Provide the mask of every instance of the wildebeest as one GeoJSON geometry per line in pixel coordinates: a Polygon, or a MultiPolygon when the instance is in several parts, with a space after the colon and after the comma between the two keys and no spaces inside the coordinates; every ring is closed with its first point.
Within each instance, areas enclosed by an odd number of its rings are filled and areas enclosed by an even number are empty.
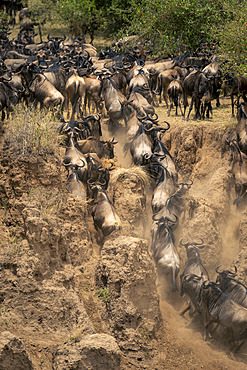
{"type": "Polygon", "coordinates": [[[230,145],[233,149],[233,158],[232,167],[231,171],[234,177],[235,185],[235,189],[237,197],[234,201],[233,204],[234,204],[238,205],[241,199],[245,197],[247,190],[247,155],[240,151],[239,147],[235,140],[233,140],[230,145]]]}
{"type": "Polygon", "coordinates": [[[218,275],[216,281],[219,287],[222,291],[230,296],[233,301],[241,305],[246,308],[247,308],[247,288],[246,286],[236,279],[237,272],[237,268],[235,266],[235,272],[230,272],[232,271],[228,270],[219,271],[220,266],[216,267],[216,271],[218,275]]]}
{"type": "Polygon", "coordinates": [[[243,102],[238,106],[237,121],[236,132],[237,138],[237,142],[239,147],[241,151],[242,152],[247,155],[247,112],[246,114],[247,103],[243,103],[243,102]]]}
{"type": "Polygon", "coordinates": [[[71,102],[72,108],[71,120],[73,121],[75,117],[75,113],[77,112],[77,118],[81,117],[82,116],[81,107],[81,102],[83,105],[83,109],[84,107],[84,103],[86,91],[86,85],[83,77],[79,77],[76,71],[73,70],[70,75],[66,83],[65,90],[66,97],[65,98],[65,109],[67,109],[67,117],[69,117],[69,102],[71,102]]]}
{"type": "Polygon", "coordinates": [[[53,106],[57,106],[62,107],[64,100],[63,96],[48,80],[41,72],[40,68],[39,68],[34,64],[24,64],[19,67],[17,71],[21,70],[20,71],[25,81],[25,83],[29,90],[33,95],[36,100],[35,103],[40,102],[41,107],[46,106],[46,107],[53,106]]]}
{"type": "Polygon", "coordinates": [[[87,183],[87,162],[85,156],[75,147],[76,141],[73,131],[69,131],[68,134],[69,140],[69,144],[66,149],[65,156],[63,161],[63,165],[68,169],[72,166],[76,166],[76,170],[80,180],[81,181],[85,184],[87,183]]]}
{"type": "Polygon", "coordinates": [[[124,119],[123,109],[123,105],[122,104],[125,99],[125,97],[121,92],[121,91],[116,89],[116,87],[114,83],[110,77],[105,77],[102,82],[102,88],[101,95],[105,103],[105,105],[107,112],[109,116],[109,126],[112,130],[116,129],[116,127],[119,122],[119,120],[124,119]]]}
{"type": "Polygon", "coordinates": [[[67,165],[68,172],[68,176],[65,187],[66,187],[66,189],[69,193],[73,194],[74,197],[81,199],[86,200],[87,196],[86,188],[79,178],[78,169],[80,172],[80,168],[76,165],[69,165],[68,167],[67,165]]]}
{"type": "Polygon", "coordinates": [[[119,218],[113,206],[108,197],[106,192],[96,183],[91,186],[93,201],[93,207],[92,214],[96,230],[101,230],[103,236],[109,236],[113,231],[121,229],[121,223],[119,218]]]}
{"type": "Polygon", "coordinates": [[[154,142],[154,147],[153,152],[156,157],[158,157],[159,161],[169,173],[173,178],[176,183],[178,179],[178,172],[177,172],[175,163],[173,158],[165,146],[162,141],[157,138],[154,142]]]}
{"type": "Polygon", "coordinates": [[[144,165],[146,162],[145,156],[152,156],[153,142],[154,144],[153,136],[156,136],[158,131],[166,131],[168,128],[158,127],[154,127],[155,123],[157,126],[157,122],[151,118],[147,117],[147,119],[143,119],[141,124],[140,124],[136,133],[134,137],[131,142],[126,144],[124,149],[127,150],[129,147],[131,153],[134,164],[139,165],[144,165]]]}
{"type": "Polygon", "coordinates": [[[94,103],[96,110],[97,113],[103,113],[104,109],[103,100],[102,102],[101,94],[102,84],[101,86],[101,81],[97,79],[90,76],[88,77],[84,77],[84,79],[86,87],[86,93],[84,103],[84,114],[86,114],[87,106],[90,113],[92,110],[92,104],[94,103]]]}
{"type": "Polygon", "coordinates": [[[182,117],[184,115],[181,106],[181,99],[183,96],[183,89],[181,84],[178,79],[173,79],[168,86],[167,91],[168,96],[169,100],[168,116],[170,116],[170,112],[173,106],[173,102],[175,106],[175,111],[176,117],[178,114],[178,106],[180,109],[182,117]]]}
{"type": "Polygon", "coordinates": [[[172,81],[175,79],[179,79],[179,75],[178,71],[174,68],[175,69],[168,69],[164,71],[163,71],[158,75],[157,82],[156,91],[155,89],[154,93],[160,96],[159,101],[160,104],[161,102],[161,98],[162,92],[163,90],[163,98],[165,101],[167,109],[168,107],[167,90],[170,83],[172,81]]]}
{"type": "Polygon", "coordinates": [[[138,115],[142,116],[149,115],[153,115],[155,114],[155,110],[153,104],[153,97],[149,87],[144,85],[145,86],[141,87],[137,86],[132,89],[127,101],[125,99],[124,103],[127,107],[131,107],[131,111],[133,111],[133,109],[137,111],[138,115]]]}
{"type": "Polygon", "coordinates": [[[114,145],[118,142],[114,142],[114,138],[110,141],[103,141],[98,139],[94,137],[90,137],[85,140],[80,140],[77,142],[77,146],[80,151],[85,154],[90,153],[95,153],[97,154],[99,158],[105,157],[110,159],[114,158],[114,145]]]}
{"type": "Polygon", "coordinates": [[[211,101],[213,92],[213,77],[207,78],[202,72],[198,71],[193,71],[183,80],[184,98],[184,117],[187,105],[188,107],[187,99],[187,95],[192,97],[190,105],[188,114],[186,120],[188,121],[190,113],[194,104],[195,106],[196,114],[195,118],[204,118],[206,109],[211,101]],[[202,115],[200,110],[202,103],[202,115]]]}
{"type": "Polygon", "coordinates": [[[201,312],[200,304],[199,300],[201,285],[205,280],[209,280],[209,276],[207,271],[203,265],[201,261],[200,255],[197,248],[201,249],[205,247],[203,240],[200,242],[195,242],[183,243],[181,239],[180,244],[186,248],[187,256],[187,261],[186,261],[183,273],[180,276],[180,280],[181,284],[180,293],[182,296],[185,295],[188,301],[188,305],[181,313],[183,316],[189,309],[193,313],[196,311],[201,312]]]}
{"type": "Polygon", "coordinates": [[[153,222],[152,231],[152,242],[151,247],[158,271],[160,275],[170,276],[172,284],[172,288],[175,289],[177,288],[177,284],[176,279],[179,272],[180,266],[180,261],[178,253],[174,243],[174,239],[172,231],[172,227],[177,223],[177,217],[173,220],[167,217],[165,217],[153,222]]]}
{"type": "Polygon", "coordinates": [[[234,302],[228,294],[226,294],[220,290],[216,283],[212,281],[208,283],[204,282],[201,288],[201,305],[203,313],[204,329],[205,329],[204,336],[207,340],[208,332],[208,327],[213,323],[217,323],[230,330],[230,348],[232,352],[237,352],[247,339],[247,309],[240,305],[234,302]]]}
{"type": "Polygon", "coordinates": [[[154,189],[151,203],[153,212],[155,214],[159,212],[162,208],[166,206],[167,202],[168,199],[175,193],[177,189],[177,185],[175,183],[173,178],[169,172],[161,165],[160,168],[160,175],[157,181],[154,189]]]}

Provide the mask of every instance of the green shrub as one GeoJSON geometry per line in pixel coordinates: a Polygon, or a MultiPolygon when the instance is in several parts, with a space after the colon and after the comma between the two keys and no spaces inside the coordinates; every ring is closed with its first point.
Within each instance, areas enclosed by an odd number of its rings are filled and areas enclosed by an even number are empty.
{"type": "MultiPolygon", "coordinates": [[[[131,25],[127,32],[130,34],[136,34],[143,40],[150,39],[152,47],[153,53],[158,55],[166,53],[192,53],[196,51],[201,44],[209,44],[217,45],[222,41],[222,37],[224,32],[230,33],[228,28],[230,24],[234,27],[234,22],[238,30],[238,21],[245,16],[247,8],[247,3],[240,0],[219,0],[216,2],[212,0],[165,0],[145,0],[132,6],[135,15],[131,25]]],[[[222,43],[222,48],[229,45],[222,43]]]]}

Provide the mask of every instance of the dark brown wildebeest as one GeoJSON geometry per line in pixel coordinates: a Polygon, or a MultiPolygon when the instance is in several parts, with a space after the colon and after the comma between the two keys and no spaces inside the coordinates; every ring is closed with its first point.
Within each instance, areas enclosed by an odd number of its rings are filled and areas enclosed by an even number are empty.
{"type": "Polygon", "coordinates": [[[118,142],[114,142],[114,138],[110,141],[103,141],[98,139],[94,137],[90,137],[85,140],[80,140],[77,142],[77,146],[80,151],[85,154],[90,153],[95,153],[97,154],[99,158],[104,158],[103,157],[111,159],[114,158],[114,145],[118,142]]]}
{"type": "Polygon", "coordinates": [[[221,265],[216,268],[216,271],[218,275],[216,281],[218,283],[219,287],[222,291],[230,296],[233,301],[241,305],[246,308],[247,308],[247,287],[238,280],[236,278],[237,273],[237,269],[235,265],[235,270],[236,271],[232,272],[228,270],[218,271],[221,265]]]}
{"type": "Polygon", "coordinates": [[[201,290],[200,305],[201,303],[204,325],[204,338],[207,339],[208,335],[208,328],[212,323],[216,323],[221,325],[230,331],[230,337],[229,339],[231,352],[237,352],[240,348],[247,340],[247,309],[240,305],[234,302],[229,295],[221,291],[216,283],[212,281],[208,283],[204,282],[202,285],[201,290]]]}

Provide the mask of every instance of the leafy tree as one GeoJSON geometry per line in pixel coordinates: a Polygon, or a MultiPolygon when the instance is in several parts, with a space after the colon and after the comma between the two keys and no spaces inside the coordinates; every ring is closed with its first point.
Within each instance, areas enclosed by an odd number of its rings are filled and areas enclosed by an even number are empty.
{"type": "Polygon", "coordinates": [[[94,0],[58,0],[56,6],[58,12],[60,16],[61,21],[68,23],[69,26],[74,35],[83,37],[88,30],[94,27],[96,30],[98,27],[100,12],[97,8],[94,0]]]}
{"type": "Polygon", "coordinates": [[[215,29],[215,37],[218,41],[218,44],[216,52],[222,62],[222,70],[231,74],[240,74],[247,73],[247,63],[246,65],[247,57],[247,19],[245,16],[246,12],[238,18],[228,23],[223,27],[219,29],[215,29]]]}
{"type": "Polygon", "coordinates": [[[239,0],[218,0],[217,2],[212,0],[155,0],[143,0],[142,3],[133,5],[133,12],[135,15],[127,33],[130,34],[137,34],[142,40],[149,39],[153,49],[153,53],[158,55],[166,53],[195,53],[201,45],[211,44],[218,45],[223,39],[223,32],[228,31],[228,23],[234,27],[234,22],[239,20],[239,13],[246,14],[246,2],[239,0]]]}

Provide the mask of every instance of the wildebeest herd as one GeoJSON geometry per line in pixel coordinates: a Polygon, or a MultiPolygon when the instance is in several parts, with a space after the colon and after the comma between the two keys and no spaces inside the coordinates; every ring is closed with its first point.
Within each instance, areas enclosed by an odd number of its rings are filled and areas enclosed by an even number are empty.
{"type": "MultiPolygon", "coordinates": [[[[151,247],[158,273],[166,276],[173,289],[177,289],[177,278],[180,268],[180,259],[174,240],[174,231],[178,224],[179,217],[183,209],[183,195],[193,185],[191,180],[179,182],[174,160],[162,141],[162,135],[171,127],[168,122],[159,123],[155,108],[163,97],[166,103],[169,115],[174,104],[184,118],[189,98],[191,97],[187,121],[194,106],[196,118],[208,117],[212,111],[212,101],[216,98],[216,106],[220,106],[219,91],[230,92],[232,103],[232,112],[234,116],[234,95],[237,95],[238,122],[236,132],[236,138],[229,143],[234,150],[233,171],[237,196],[234,203],[238,204],[245,195],[247,183],[247,149],[246,106],[247,80],[245,76],[234,77],[222,74],[219,62],[213,56],[193,57],[185,55],[151,61],[147,59],[148,50],[140,47],[130,48],[121,41],[106,50],[102,50],[98,56],[97,51],[92,45],[83,43],[80,38],[50,37],[44,42],[34,43],[32,32],[28,29],[20,34],[15,39],[9,40],[7,29],[2,28],[0,35],[1,58],[0,63],[0,109],[4,120],[6,111],[8,119],[12,107],[22,101],[28,106],[40,104],[40,109],[52,107],[61,120],[60,133],[66,136],[66,149],[63,164],[68,172],[66,188],[75,198],[92,201],[92,214],[95,227],[104,238],[116,230],[121,230],[121,221],[107,193],[111,172],[114,168],[113,164],[107,166],[103,164],[102,158],[114,159],[114,136],[121,134],[125,142],[125,150],[130,152],[134,165],[142,166],[148,173],[153,182],[152,207],[152,240],[151,247]],[[102,140],[101,120],[107,113],[108,119],[108,127],[113,139],[106,141],[102,140]],[[67,122],[63,116],[67,110],[67,122]],[[244,101],[240,103],[240,95],[244,101]]],[[[188,310],[201,316],[205,333],[205,339],[216,330],[224,335],[227,331],[231,351],[237,351],[247,339],[247,288],[236,279],[237,271],[217,270],[218,276],[216,282],[210,281],[208,274],[200,259],[199,248],[205,247],[204,241],[181,243],[187,250],[187,260],[180,278],[180,293],[188,298],[188,307],[182,312],[183,316],[188,310]],[[208,328],[213,322],[220,327],[210,332],[208,328]]]]}

